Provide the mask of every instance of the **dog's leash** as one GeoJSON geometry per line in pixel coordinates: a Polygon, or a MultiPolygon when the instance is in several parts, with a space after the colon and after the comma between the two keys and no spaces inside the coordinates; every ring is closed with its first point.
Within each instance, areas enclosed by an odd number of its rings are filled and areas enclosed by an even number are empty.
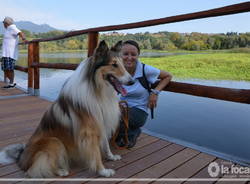
{"type": "Polygon", "coordinates": [[[126,101],[121,101],[120,100],[119,105],[121,111],[121,115],[122,121],[124,124],[125,138],[124,136],[125,140],[125,146],[121,147],[116,144],[116,139],[119,133],[119,130],[120,128],[117,129],[115,133],[111,139],[111,145],[117,149],[126,149],[129,141],[128,140],[128,132],[129,124],[129,120],[128,105],[126,101]]]}

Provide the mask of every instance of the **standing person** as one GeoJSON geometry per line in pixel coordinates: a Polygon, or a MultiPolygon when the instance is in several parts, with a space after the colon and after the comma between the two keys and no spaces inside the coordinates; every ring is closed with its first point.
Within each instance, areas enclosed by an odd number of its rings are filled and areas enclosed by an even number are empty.
{"type": "Polygon", "coordinates": [[[8,84],[3,88],[11,88],[15,87],[16,84],[14,82],[14,69],[15,63],[18,58],[18,49],[19,35],[25,43],[27,41],[25,38],[24,34],[18,29],[14,23],[13,19],[10,17],[5,17],[3,21],[4,28],[6,29],[3,36],[2,51],[1,67],[4,72],[4,81],[8,84]]]}
{"type": "MultiPolygon", "coordinates": [[[[129,108],[129,118],[128,141],[129,139],[128,148],[133,147],[136,143],[136,138],[140,135],[141,131],[141,127],[145,124],[148,116],[148,108],[155,108],[157,105],[158,96],[163,88],[169,83],[172,77],[170,73],[156,68],[149,65],[144,65],[144,73],[149,83],[152,84],[159,80],[159,82],[157,86],[149,92],[141,83],[139,79],[143,77],[143,65],[138,59],[140,53],[140,49],[138,43],[132,40],[128,40],[123,43],[121,53],[124,65],[126,69],[130,74],[133,78],[135,83],[129,86],[123,86],[127,91],[127,96],[121,96],[121,100],[127,101],[129,108]]],[[[118,146],[124,146],[124,139],[123,141],[124,133],[124,128],[121,123],[120,131],[116,141],[118,146]]]]}

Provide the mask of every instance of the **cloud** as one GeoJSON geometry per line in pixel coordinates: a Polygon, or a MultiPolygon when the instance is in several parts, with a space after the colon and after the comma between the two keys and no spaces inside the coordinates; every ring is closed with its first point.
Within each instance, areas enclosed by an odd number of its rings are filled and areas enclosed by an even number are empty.
{"type": "Polygon", "coordinates": [[[36,24],[48,24],[53,27],[58,29],[65,30],[72,30],[83,29],[87,26],[86,25],[82,25],[73,21],[69,19],[63,19],[52,13],[47,11],[45,12],[33,8],[28,8],[24,6],[19,6],[18,3],[11,3],[8,1],[4,1],[4,2],[0,0],[0,7],[4,7],[5,8],[1,8],[0,15],[0,20],[4,20],[4,17],[8,16],[12,17],[15,21],[30,21],[36,24]]]}

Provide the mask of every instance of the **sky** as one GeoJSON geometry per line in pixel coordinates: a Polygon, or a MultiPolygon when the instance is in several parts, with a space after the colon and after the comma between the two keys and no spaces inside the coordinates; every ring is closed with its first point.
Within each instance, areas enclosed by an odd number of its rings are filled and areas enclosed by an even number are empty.
{"type": "MultiPolygon", "coordinates": [[[[71,30],[78,30],[102,26],[122,24],[161,18],[200,11],[211,9],[244,2],[248,2],[243,0],[94,0],[89,1],[83,0],[0,0],[0,20],[3,20],[5,16],[10,16],[16,21],[30,21],[37,24],[48,24],[57,29],[70,31],[71,30]]],[[[243,32],[250,32],[250,12],[243,13],[218,17],[187,21],[143,28],[125,30],[119,31],[124,33],[149,32],[154,32],[163,31],[187,33],[193,32],[210,33],[243,32]]]]}

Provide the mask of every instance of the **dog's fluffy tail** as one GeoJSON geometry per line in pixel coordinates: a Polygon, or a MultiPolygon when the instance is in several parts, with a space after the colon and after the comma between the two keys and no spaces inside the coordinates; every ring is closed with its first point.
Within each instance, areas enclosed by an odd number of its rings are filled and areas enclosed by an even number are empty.
{"type": "Polygon", "coordinates": [[[25,145],[26,144],[12,144],[14,145],[10,145],[4,148],[0,151],[0,164],[8,164],[16,162],[20,157],[20,156],[24,149],[25,145]]]}

